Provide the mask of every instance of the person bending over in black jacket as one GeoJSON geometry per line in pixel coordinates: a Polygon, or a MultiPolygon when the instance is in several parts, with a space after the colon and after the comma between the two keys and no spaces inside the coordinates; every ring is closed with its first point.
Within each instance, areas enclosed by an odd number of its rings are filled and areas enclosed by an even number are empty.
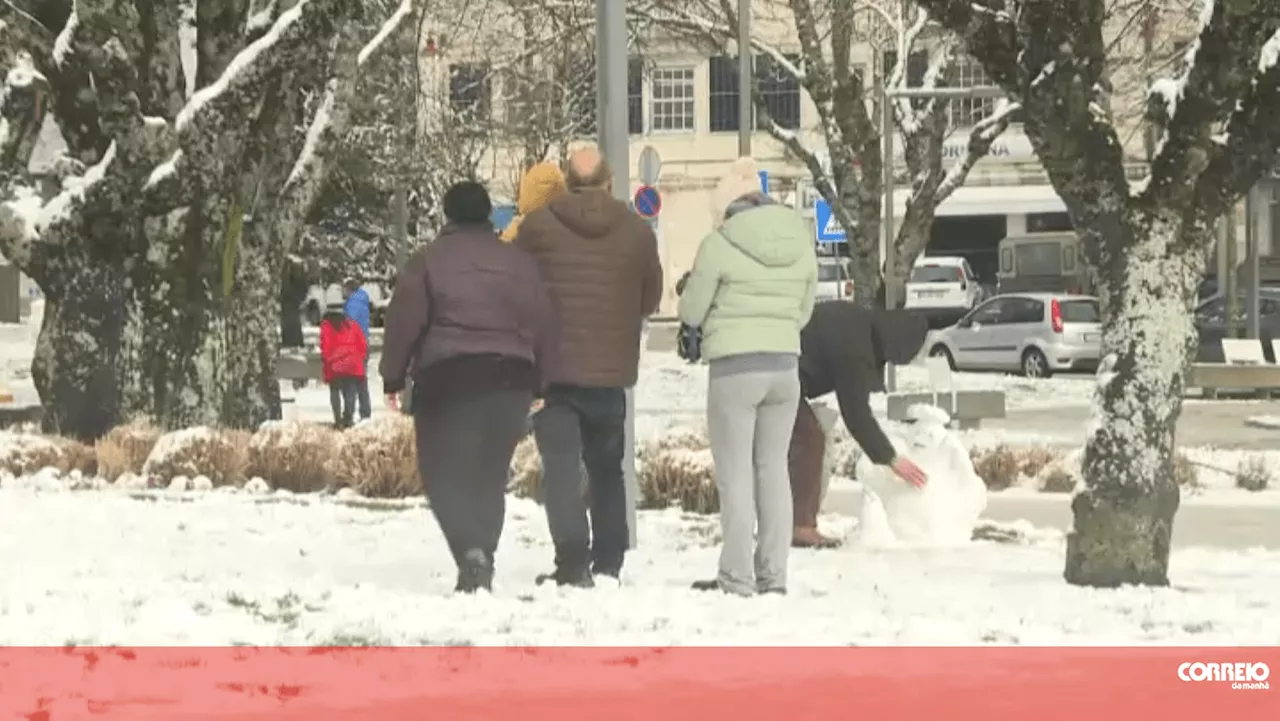
{"type": "Polygon", "coordinates": [[[801,335],[802,352],[799,361],[802,391],[789,452],[789,461],[794,513],[793,547],[832,547],[839,543],[818,533],[816,519],[820,510],[825,434],[808,400],[835,392],[845,425],[871,461],[891,467],[898,477],[919,488],[928,480],[922,470],[909,459],[898,455],[868,405],[871,393],[885,391],[883,381],[886,363],[898,365],[912,362],[924,345],[928,331],[927,319],[909,312],[862,308],[849,301],[832,301],[818,304],[801,335]]]}

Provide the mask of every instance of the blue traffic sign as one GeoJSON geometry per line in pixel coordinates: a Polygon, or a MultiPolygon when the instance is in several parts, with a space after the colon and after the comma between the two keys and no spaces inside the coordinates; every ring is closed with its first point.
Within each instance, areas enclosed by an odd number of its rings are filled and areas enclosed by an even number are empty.
{"type": "Polygon", "coordinates": [[[656,218],[661,209],[661,198],[657,189],[652,186],[642,185],[636,190],[633,200],[634,206],[637,213],[646,218],[656,218]]]}
{"type": "Polygon", "coordinates": [[[835,218],[832,208],[825,199],[816,199],[814,207],[816,237],[817,243],[830,243],[847,242],[847,233],[835,218]]]}
{"type": "Polygon", "coordinates": [[[758,174],[760,179],[761,191],[763,194],[768,195],[770,191],[769,175],[767,170],[760,170],[758,174]]]}
{"type": "Polygon", "coordinates": [[[497,232],[501,233],[513,220],[517,212],[517,207],[512,204],[496,205],[492,211],[490,220],[497,232]]]}

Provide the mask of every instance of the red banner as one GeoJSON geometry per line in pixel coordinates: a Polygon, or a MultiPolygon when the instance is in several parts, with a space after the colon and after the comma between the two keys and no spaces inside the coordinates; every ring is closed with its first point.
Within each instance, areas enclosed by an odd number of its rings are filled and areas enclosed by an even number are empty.
{"type": "Polygon", "coordinates": [[[1280,667],[1280,648],[813,648],[394,648],[235,648],[0,648],[0,719],[67,721],[74,719],[292,719],[305,720],[514,719],[521,721],[694,719],[698,721],[772,719],[866,719],[874,721],[952,719],[1063,721],[1131,719],[1248,721],[1279,718],[1280,698],[1270,688],[1270,668],[1280,667]]]}

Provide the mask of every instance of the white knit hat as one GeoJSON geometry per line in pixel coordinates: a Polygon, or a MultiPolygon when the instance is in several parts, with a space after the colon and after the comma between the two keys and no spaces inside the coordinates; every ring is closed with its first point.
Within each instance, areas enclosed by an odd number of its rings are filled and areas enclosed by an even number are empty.
{"type": "Polygon", "coordinates": [[[743,155],[731,163],[712,194],[711,209],[716,222],[722,221],[727,208],[734,200],[749,194],[761,192],[759,173],[759,166],[753,158],[743,155]]]}

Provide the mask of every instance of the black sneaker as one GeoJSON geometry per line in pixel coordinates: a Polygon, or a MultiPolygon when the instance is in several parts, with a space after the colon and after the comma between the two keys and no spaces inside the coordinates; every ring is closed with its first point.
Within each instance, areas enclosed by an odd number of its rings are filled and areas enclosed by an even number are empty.
{"type": "Polygon", "coordinates": [[[690,586],[693,590],[706,592],[717,591],[721,590],[718,580],[712,579],[710,580],[704,580],[696,581],[690,586]]]}
{"type": "Polygon", "coordinates": [[[786,596],[787,592],[785,587],[773,587],[761,589],[757,593],[764,595],[779,595],[786,596]]]}
{"type": "Polygon", "coordinates": [[[536,577],[535,584],[540,585],[553,581],[559,586],[563,587],[594,588],[595,584],[591,573],[585,569],[578,571],[566,571],[558,569],[554,573],[542,574],[536,577]]]}
{"type": "Polygon", "coordinates": [[[473,593],[480,590],[492,590],[493,567],[491,562],[483,551],[477,550],[467,551],[459,566],[458,579],[454,592],[467,593],[473,593]]]}

